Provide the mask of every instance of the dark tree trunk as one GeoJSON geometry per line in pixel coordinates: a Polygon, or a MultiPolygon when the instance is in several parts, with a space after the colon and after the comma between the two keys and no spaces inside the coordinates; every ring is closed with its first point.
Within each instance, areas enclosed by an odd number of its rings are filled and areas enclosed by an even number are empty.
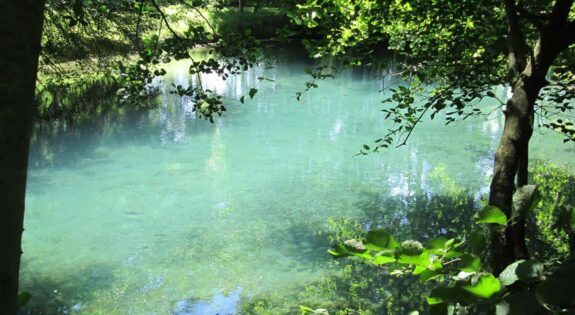
{"type": "MultiPolygon", "coordinates": [[[[517,82],[512,98],[508,101],[505,113],[505,124],[502,136],[496,153],[495,160],[494,174],[490,189],[489,204],[498,207],[510,218],[512,209],[512,199],[515,188],[515,178],[517,173],[521,174],[521,181],[525,181],[522,185],[526,184],[527,159],[528,144],[533,131],[533,110],[536,98],[542,86],[530,78],[524,78],[517,82]]],[[[496,272],[500,272],[504,267],[515,260],[528,257],[527,249],[525,245],[523,221],[507,226],[503,235],[496,235],[493,244],[495,248],[493,267],[496,272]]]]}
{"type": "Polygon", "coordinates": [[[21,239],[23,228],[24,205],[29,143],[34,112],[34,95],[40,48],[44,6],[44,0],[4,0],[0,4],[0,164],[0,314],[16,314],[16,300],[18,292],[19,267],[21,251],[21,239]]]}

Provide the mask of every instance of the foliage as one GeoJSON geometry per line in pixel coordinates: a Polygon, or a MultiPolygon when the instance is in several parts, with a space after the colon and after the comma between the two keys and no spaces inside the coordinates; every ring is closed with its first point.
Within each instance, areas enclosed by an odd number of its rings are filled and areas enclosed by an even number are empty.
{"type": "MultiPolygon", "coordinates": [[[[120,103],[140,106],[149,104],[149,97],[155,95],[154,80],[166,74],[161,65],[175,59],[191,59],[190,74],[196,78],[191,87],[174,86],[173,94],[191,96],[199,115],[211,121],[224,113],[226,109],[220,96],[202,87],[201,75],[211,73],[221,76],[224,80],[254,65],[262,56],[259,50],[260,42],[257,38],[273,38],[277,29],[284,28],[289,21],[283,12],[276,8],[260,8],[255,12],[239,12],[231,8],[222,9],[220,1],[140,1],[74,0],[70,1],[49,1],[46,14],[47,20],[44,35],[44,48],[41,61],[43,68],[40,84],[49,87],[42,89],[44,102],[42,112],[55,111],[65,110],[69,107],[54,101],[56,94],[63,94],[62,85],[77,91],[85,86],[83,73],[70,71],[68,67],[59,62],[73,59],[81,67],[104,74],[105,78],[114,77],[120,103]],[[211,56],[207,58],[198,58],[189,51],[199,47],[206,47],[211,56]],[[133,52],[137,53],[137,58],[121,56],[133,52]],[[77,86],[71,82],[70,77],[77,82],[77,86]]],[[[256,1],[252,4],[284,7],[286,3],[256,1]]],[[[252,89],[246,96],[253,98],[258,90],[252,89]]],[[[286,38],[294,34],[284,32],[282,36],[286,38]]],[[[244,103],[245,96],[239,100],[244,103]]]]}
{"type": "MultiPolygon", "coordinates": [[[[538,257],[537,259],[519,260],[508,265],[498,277],[489,272],[489,267],[481,262],[488,246],[488,230],[494,231],[501,230],[513,220],[533,214],[539,216],[553,206],[554,213],[549,214],[554,218],[557,231],[569,235],[575,227],[575,210],[571,207],[559,207],[548,199],[545,192],[541,194],[536,186],[525,186],[514,195],[515,207],[512,218],[507,218],[502,211],[492,206],[487,206],[476,213],[476,220],[480,227],[460,239],[454,238],[436,237],[428,241],[426,246],[414,240],[397,241],[386,229],[372,229],[362,238],[356,238],[337,243],[328,252],[335,258],[356,257],[376,268],[383,268],[385,273],[392,275],[406,275],[417,276],[422,283],[432,283],[435,287],[425,296],[432,314],[459,314],[493,312],[500,314],[552,314],[575,310],[575,283],[572,278],[575,271],[575,260],[571,257],[560,259],[553,257],[538,257]],[[543,200],[543,207],[539,210],[540,201],[543,200]]],[[[549,176],[549,170],[542,167],[538,176],[549,176]]]]}
{"type": "Polygon", "coordinates": [[[538,161],[531,168],[532,179],[533,183],[541,187],[540,192],[542,197],[542,201],[540,207],[536,211],[529,225],[528,225],[531,237],[529,239],[534,256],[539,258],[544,257],[554,257],[563,258],[567,256],[573,247],[568,231],[560,225],[561,212],[566,210],[571,205],[575,204],[575,177],[563,167],[544,162],[538,161]]]}
{"type": "Polygon", "coordinates": [[[135,12],[137,1],[86,0],[54,1],[48,0],[45,15],[45,22],[42,41],[43,45],[41,59],[43,64],[55,66],[57,62],[72,60],[84,60],[94,57],[101,59],[112,54],[124,54],[130,52],[137,44],[137,36],[133,36],[138,32],[148,32],[155,28],[154,17],[145,14],[142,20],[135,12]]]}
{"type": "Polygon", "coordinates": [[[275,37],[277,29],[281,29],[289,25],[289,20],[285,13],[277,9],[269,8],[263,8],[254,13],[246,11],[242,12],[232,9],[224,9],[211,11],[208,15],[217,32],[220,34],[232,33],[238,30],[244,30],[249,29],[257,39],[269,39],[275,37]]]}
{"type": "MultiPolygon", "coordinates": [[[[342,61],[344,66],[367,64],[376,66],[381,64],[381,56],[375,52],[380,51],[383,45],[401,58],[402,63],[396,74],[406,79],[405,83],[391,90],[392,96],[384,100],[386,117],[393,123],[386,134],[360,151],[364,153],[406,143],[415,126],[424,119],[434,119],[441,111],[446,123],[479,115],[505,103],[493,91],[493,87],[510,85],[517,77],[509,69],[509,50],[508,21],[503,1],[406,1],[308,0],[290,14],[293,22],[321,34],[318,38],[304,40],[312,55],[319,59],[335,56],[342,61]],[[423,85],[434,82],[432,88],[423,85]],[[481,104],[489,104],[487,111],[481,104]],[[484,97],[488,102],[479,103],[484,97]]],[[[550,83],[543,92],[536,111],[543,118],[538,125],[562,132],[568,141],[573,139],[573,125],[567,113],[573,109],[571,102],[573,75],[572,50],[567,50],[557,61],[552,73],[550,83]]],[[[548,16],[553,4],[542,1],[520,1],[517,8],[522,32],[526,40],[526,46],[533,47],[538,38],[538,33],[548,16]],[[537,22],[534,16],[541,19],[537,22]]]]}
{"type": "Polygon", "coordinates": [[[103,99],[109,99],[115,96],[116,92],[120,87],[119,82],[107,71],[99,71],[96,69],[90,69],[90,71],[80,71],[76,69],[61,70],[57,73],[44,73],[38,83],[36,91],[36,97],[38,101],[38,114],[41,119],[50,119],[63,117],[72,118],[73,116],[90,114],[93,118],[99,116],[98,114],[102,109],[103,99]]]}

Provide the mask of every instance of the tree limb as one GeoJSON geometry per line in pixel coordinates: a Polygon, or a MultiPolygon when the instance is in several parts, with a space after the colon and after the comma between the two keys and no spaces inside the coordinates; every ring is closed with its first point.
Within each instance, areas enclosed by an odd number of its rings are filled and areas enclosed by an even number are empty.
{"type": "Polygon", "coordinates": [[[218,33],[216,31],[215,29],[211,24],[209,21],[197,7],[192,5],[186,1],[184,0],[180,0],[180,3],[190,8],[196,12],[206,23],[208,26],[212,31],[214,35],[218,33]]]}
{"type": "Polygon", "coordinates": [[[181,41],[182,39],[172,28],[168,21],[166,16],[159,6],[156,2],[155,0],[150,0],[153,5],[161,16],[163,21],[170,32],[174,37],[175,38],[181,41]]]}
{"type": "Polygon", "coordinates": [[[528,51],[526,41],[519,22],[518,10],[514,0],[505,0],[504,2],[508,25],[508,33],[510,41],[509,64],[510,68],[513,72],[515,77],[522,73],[527,63],[528,51]]]}
{"type": "Polygon", "coordinates": [[[137,20],[135,34],[135,40],[138,51],[140,48],[140,43],[139,36],[141,23],[143,10],[145,0],[141,0],[137,2],[139,2],[140,6],[137,20]]]}

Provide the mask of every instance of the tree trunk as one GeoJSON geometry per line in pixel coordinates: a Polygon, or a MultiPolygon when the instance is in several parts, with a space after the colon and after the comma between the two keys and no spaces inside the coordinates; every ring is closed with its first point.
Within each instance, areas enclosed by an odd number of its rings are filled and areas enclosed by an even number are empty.
{"type": "MultiPolygon", "coordinates": [[[[507,103],[505,114],[505,123],[503,133],[496,153],[493,179],[490,188],[489,204],[500,208],[510,219],[512,214],[512,199],[515,188],[515,178],[517,174],[518,186],[527,185],[528,144],[533,132],[533,117],[535,101],[545,82],[540,77],[522,77],[515,86],[512,98],[507,103]]],[[[517,220],[508,225],[502,235],[496,231],[492,241],[494,250],[492,265],[495,273],[499,273],[509,264],[518,259],[528,258],[528,253],[525,241],[525,220],[517,220]]]]}
{"type": "Polygon", "coordinates": [[[19,268],[21,251],[21,239],[23,228],[24,206],[29,144],[34,113],[34,95],[40,48],[44,6],[44,0],[5,0],[0,5],[0,74],[0,257],[0,314],[16,314],[17,309],[16,302],[18,291],[19,268]]]}

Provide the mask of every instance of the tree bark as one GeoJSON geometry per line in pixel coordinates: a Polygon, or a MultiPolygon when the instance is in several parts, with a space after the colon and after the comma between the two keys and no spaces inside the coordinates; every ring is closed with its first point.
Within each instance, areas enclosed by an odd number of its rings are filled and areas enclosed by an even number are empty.
{"type": "Polygon", "coordinates": [[[19,268],[21,252],[21,239],[23,228],[24,206],[29,144],[35,105],[34,96],[40,49],[44,7],[44,0],[5,0],[0,5],[0,74],[0,257],[0,314],[16,314],[17,308],[16,302],[18,291],[19,268]]]}
{"type": "MultiPolygon", "coordinates": [[[[541,84],[537,85],[533,79],[523,78],[518,81],[514,90],[512,98],[508,102],[506,108],[504,130],[496,153],[493,179],[490,188],[489,204],[500,208],[510,219],[512,212],[512,197],[515,190],[515,178],[521,163],[521,168],[527,168],[525,153],[528,149],[528,143],[533,131],[533,122],[531,118],[536,98],[542,86],[541,84]]],[[[518,224],[514,222],[506,227],[503,235],[499,235],[496,231],[493,240],[494,252],[492,264],[495,272],[499,273],[504,267],[517,259],[524,258],[528,255],[520,232],[521,228],[517,228],[518,224]]]]}

